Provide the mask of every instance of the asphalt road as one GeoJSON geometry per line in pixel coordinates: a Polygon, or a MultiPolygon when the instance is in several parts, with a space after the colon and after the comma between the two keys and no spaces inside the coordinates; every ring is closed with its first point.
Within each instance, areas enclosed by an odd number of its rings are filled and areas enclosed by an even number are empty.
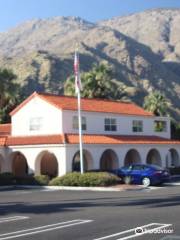
{"type": "Polygon", "coordinates": [[[0,240],[11,239],[29,239],[44,240],[48,239],[57,240],[101,240],[105,239],[110,240],[120,239],[155,240],[164,239],[162,240],[180,239],[180,186],[169,186],[169,187],[141,190],[133,190],[121,192],[100,192],[68,191],[53,191],[25,189],[0,190],[0,240]],[[145,226],[137,230],[139,233],[135,233],[135,228],[145,226]],[[152,233],[153,228],[156,232],[152,233]]]}

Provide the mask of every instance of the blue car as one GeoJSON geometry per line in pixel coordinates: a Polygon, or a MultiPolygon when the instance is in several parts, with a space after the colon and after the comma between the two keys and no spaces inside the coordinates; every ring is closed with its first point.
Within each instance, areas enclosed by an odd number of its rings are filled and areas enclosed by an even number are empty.
{"type": "Polygon", "coordinates": [[[131,164],[133,165],[123,167],[119,169],[114,170],[113,173],[117,175],[122,178],[123,182],[124,182],[127,184],[133,183],[134,184],[138,184],[146,186],[152,185],[156,185],[169,181],[170,177],[168,170],[164,169],[161,167],[155,165],[141,164],[131,164]]]}

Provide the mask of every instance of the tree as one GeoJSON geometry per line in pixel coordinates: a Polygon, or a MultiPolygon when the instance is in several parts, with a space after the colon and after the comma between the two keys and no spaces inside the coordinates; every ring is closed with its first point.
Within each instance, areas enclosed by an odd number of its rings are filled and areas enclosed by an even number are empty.
{"type": "Polygon", "coordinates": [[[165,116],[167,114],[168,102],[164,96],[164,95],[159,92],[161,91],[154,91],[153,93],[152,91],[149,95],[145,97],[144,102],[144,108],[150,112],[151,112],[157,116],[165,116]]]}
{"type": "MultiPolygon", "coordinates": [[[[111,99],[119,99],[125,96],[124,86],[117,81],[113,79],[112,78],[113,73],[111,68],[107,63],[101,62],[101,63],[97,65],[97,64],[93,66],[93,68],[88,72],[82,73],[81,76],[81,80],[83,88],[83,90],[81,94],[82,97],[92,98],[111,99]]],[[[66,80],[64,88],[65,95],[71,96],[75,96],[75,83],[74,76],[71,76],[66,80]]]]}
{"type": "Polygon", "coordinates": [[[19,94],[19,87],[17,83],[15,81],[17,77],[16,76],[11,70],[7,69],[0,69],[0,122],[7,122],[9,119],[8,113],[9,115],[9,113],[16,104],[18,100],[19,94]]]}

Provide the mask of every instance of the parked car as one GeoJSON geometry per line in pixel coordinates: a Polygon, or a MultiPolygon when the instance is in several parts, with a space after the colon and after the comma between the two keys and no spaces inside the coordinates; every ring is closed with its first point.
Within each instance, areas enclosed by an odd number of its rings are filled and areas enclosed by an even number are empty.
{"type": "Polygon", "coordinates": [[[161,167],[156,165],[140,164],[131,164],[133,165],[126,166],[119,169],[113,170],[112,172],[121,178],[122,178],[123,182],[127,184],[133,183],[136,184],[142,184],[145,186],[153,185],[157,185],[163,183],[170,180],[170,173],[165,169],[161,167]]]}

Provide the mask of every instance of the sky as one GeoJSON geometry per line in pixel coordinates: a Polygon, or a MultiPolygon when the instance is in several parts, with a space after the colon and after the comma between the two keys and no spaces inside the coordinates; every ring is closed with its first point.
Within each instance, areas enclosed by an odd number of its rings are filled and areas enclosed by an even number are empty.
{"type": "Polygon", "coordinates": [[[1,10],[0,17],[0,32],[6,31],[15,26],[25,21],[30,20],[36,18],[48,18],[56,16],[78,16],[82,18],[92,22],[96,22],[100,20],[108,19],[117,16],[122,16],[154,8],[180,8],[180,0],[0,0],[0,6],[1,10]]]}

